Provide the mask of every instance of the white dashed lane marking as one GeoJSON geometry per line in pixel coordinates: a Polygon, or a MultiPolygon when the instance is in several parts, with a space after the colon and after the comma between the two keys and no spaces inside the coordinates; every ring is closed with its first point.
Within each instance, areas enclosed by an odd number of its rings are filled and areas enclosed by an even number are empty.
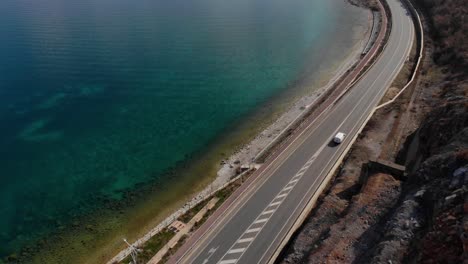
{"type": "Polygon", "coordinates": [[[269,220],[268,218],[263,218],[265,219],[260,219],[255,221],[254,224],[264,223],[265,222],[269,220]]]}
{"type": "Polygon", "coordinates": [[[245,232],[246,234],[249,233],[257,232],[261,230],[261,228],[252,228],[254,229],[249,229],[246,231],[245,232]]]}
{"type": "Polygon", "coordinates": [[[298,178],[302,177],[305,172],[301,172],[303,173],[298,174],[292,178],[292,180],[298,178]]]}
{"type": "Polygon", "coordinates": [[[254,239],[254,237],[249,237],[251,238],[240,239],[235,243],[237,244],[244,243],[253,241],[254,239]]]}
{"type": "Polygon", "coordinates": [[[246,248],[240,248],[236,249],[232,249],[228,251],[228,254],[242,253],[246,248]]]}
{"type": "Polygon", "coordinates": [[[282,201],[277,201],[279,202],[275,202],[269,205],[268,207],[272,207],[278,205],[282,203],[282,201]]]}
{"type": "Polygon", "coordinates": [[[218,263],[221,264],[232,264],[236,263],[238,259],[227,259],[229,260],[224,260],[218,263]]]}
{"type": "Polygon", "coordinates": [[[280,205],[286,198],[294,187],[314,161],[317,155],[317,154],[310,158],[306,163],[286,185],[254,221],[240,237],[231,247],[221,259],[221,261],[217,264],[235,264],[242,257],[243,253],[247,250],[250,245],[255,239],[258,234],[266,224],[275,212],[277,208],[272,208],[280,205]],[[231,258],[227,259],[225,258],[229,255],[238,254],[241,253],[240,256],[235,259],[231,258]],[[246,234],[254,235],[251,237],[243,238],[241,237],[246,237],[246,234]],[[239,244],[242,244],[242,248],[240,248],[239,244]]]}
{"type": "Polygon", "coordinates": [[[299,178],[293,180],[289,183],[295,183],[300,180],[299,179],[299,178]]]}
{"type": "Polygon", "coordinates": [[[284,194],[280,194],[280,195],[276,197],[276,199],[284,197],[288,195],[288,193],[282,193],[284,194]]]}
{"type": "Polygon", "coordinates": [[[270,210],[262,212],[261,216],[262,215],[270,214],[275,212],[275,209],[271,209],[273,210],[270,210]]]}

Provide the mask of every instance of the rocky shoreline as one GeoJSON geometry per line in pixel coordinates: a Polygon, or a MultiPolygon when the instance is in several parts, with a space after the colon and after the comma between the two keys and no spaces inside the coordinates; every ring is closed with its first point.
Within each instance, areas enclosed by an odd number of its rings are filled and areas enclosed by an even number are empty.
{"type": "MultiPolygon", "coordinates": [[[[137,247],[145,242],[155,234],[167,226],[175,219],[186,212],[191,208],[231,182],[236,179],[245,168],[251,168],[258,166],[254,162],[256,156],[263,150],[294,121],[307,112],[309,108],[318,103],[320,98],[329,90],[333,88],[334,84],[341,78],[358,62],[365,47],[371,37],[371,26],[375,17],[369,11],[367,27],[356,33],[365,36],[352,48],[352,52],[340,66],[334,70],[332,77],[325,86],[318,88],[308,95],[304,96],[295,102],[276,120],[259,134],[250,142],[239,148],[239,150],[228,158],[220,161],[220,168],[214,181],[208,186],[196,195],[180,209],[176,211],[142,237],[132,244],[137,247]]],[[[128,249],[125,249],[106,263],[111,264],[120,261],[130,253],[128,249]]]]}
{"type": "MultiPolygon", "coordinates": [[[[338,171],[301,228],[283,252],[276,263],[465,263],[468,255],[468,110],[467,53],[463,46],[467,25],[460,22],[467,13],[467,1],[445,1],[411,0],[423,20],[424,34],[424,52],[422,67],[417,71],[414,85],[410,85],[393,103],[377,110],[366,126],[338,171]],[[375,164],[388,164],[401,169],[400,173],[375,167],[375,164]]],[[[393,90],[400,90],[408,81],[416,58],[412,57],[384,97],[392,97],[393,90]]]]}

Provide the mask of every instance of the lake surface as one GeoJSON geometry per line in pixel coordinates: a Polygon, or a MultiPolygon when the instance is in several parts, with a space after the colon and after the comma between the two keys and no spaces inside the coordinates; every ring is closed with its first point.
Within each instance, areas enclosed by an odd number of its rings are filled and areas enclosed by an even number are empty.
{"type": "MultiPolygon", "coordinates": [[[[6,256],[58,230],[65,229],[71,220],[99,209],[107,202],[123,199],[125,192],[145,183],[164,180],[165,170],[201,151],[228,127],[286,89],[290,83],[307,73],[317,71],[338,37],[349,37],[341,30],[354,24],[342,25],[344,15],[354,23],[359,14],[341,0],[124,0],[1,0],[0,6],[0,257],[6,256]]],[[[338,49],[335,53],[342,54],[346,51],[338,49]]]]}

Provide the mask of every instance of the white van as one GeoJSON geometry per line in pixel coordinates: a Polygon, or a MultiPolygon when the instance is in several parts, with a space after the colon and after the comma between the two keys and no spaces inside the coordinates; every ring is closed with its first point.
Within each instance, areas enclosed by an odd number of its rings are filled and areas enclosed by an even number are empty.
{"type": "Polygon", "coordinates": [[[333,141],[334,142],[338,144],[342,143],[346,135],[346,134],[342,132],[339,132],[334,136],[333,141]]]}

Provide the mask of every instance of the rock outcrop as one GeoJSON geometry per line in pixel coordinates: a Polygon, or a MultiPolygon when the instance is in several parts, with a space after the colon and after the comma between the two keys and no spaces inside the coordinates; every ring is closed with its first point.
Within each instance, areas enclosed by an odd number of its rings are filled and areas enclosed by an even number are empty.
{"type": "MultiPolygon", "coordinates": [[[[425,56],[415,89],[404,99],[395,102],[394,106],[376,113],[359,137],[341,168],[298,233],[283,253],[278,263],[468,263],[468,62],[467,40],[468,24],[465,20],[468,14],[468,0],[411,0],[423,15],[425,31],[425,56]],[[395,150],[389,149],[384,157],[405,166],[407,178],[400,178],[380,173],[368,175],[364,172],[367,160],[383,156],[385,144],[395,144],[395,150]],[[408,115],[404,122],[412,122],[403,126],[395,126],[392,117],[397,121],[400,114],[408,115]],[[387,132],[393,128],[404,128],[400,131],[387,132]]],[[[350,2],[364,6],[371,4],[371,0],[353,0],[350,2]]]]}

